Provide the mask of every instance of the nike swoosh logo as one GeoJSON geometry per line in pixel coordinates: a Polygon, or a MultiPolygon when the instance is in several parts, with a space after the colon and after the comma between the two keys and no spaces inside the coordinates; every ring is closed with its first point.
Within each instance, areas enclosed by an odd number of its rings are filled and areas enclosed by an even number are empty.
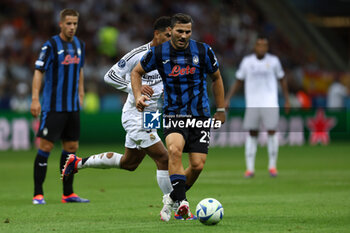
{"type": "Polygon", "coordinates": [[[170,60],[168,59],[164,61],[161,62],[164,64],[168,63],[170,60]]]}
{"type": "Polygon", "coordinates": [[[56,53],[59,54],[60,54],[64,52],[64,50],[61,50],[56,53]]]}
{"type": "Polygon", "coordinates": [[[180,182],[177,182],[172,185],[175,186],[180,182]]]}
{"type": "Polygon", "coordinates": [[[47,163],[38,163],[39,166],[44,167],[42,166],[47,166],[47,163]]]}

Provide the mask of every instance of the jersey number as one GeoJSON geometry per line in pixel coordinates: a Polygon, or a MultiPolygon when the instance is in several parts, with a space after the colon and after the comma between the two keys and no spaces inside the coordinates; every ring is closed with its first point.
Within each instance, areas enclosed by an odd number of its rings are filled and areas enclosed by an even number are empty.
{"type": "Polygon", "coordinates": [[[209,143],[210,139],[210,132],[205,131],[201,131],[202,136],[203,135],[200,140],[200,143],[209,143]]]}

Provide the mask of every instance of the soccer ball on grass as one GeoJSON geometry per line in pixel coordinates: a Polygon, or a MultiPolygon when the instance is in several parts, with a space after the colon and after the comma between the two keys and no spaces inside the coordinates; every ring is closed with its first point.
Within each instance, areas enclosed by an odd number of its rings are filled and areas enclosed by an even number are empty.
{"type": "Polygon", "coordinates": [[[196,214],[200,222],[206,225],[214,225],[220,222],[223,217],[224,213],[224,210],[220,202],[213,198],[208,198],[201,200],[198,204],[196,208],[196,214]]]}

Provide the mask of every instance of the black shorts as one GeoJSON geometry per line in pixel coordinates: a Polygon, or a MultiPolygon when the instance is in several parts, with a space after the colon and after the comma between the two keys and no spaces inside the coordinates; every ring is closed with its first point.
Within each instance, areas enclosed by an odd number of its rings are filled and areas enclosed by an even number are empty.
{"type": "Polygon", "coordinates": [[[38,137],[43,138],[52,142],[54,142],[60,139],[64,141],[78,141],[80,137],[80,112],[46,112],[42,111],[40,119],[40,126],[37,135],[38,137]]]}
{"type": "Polygon", "coordinates": [[[164,138],[166,138],[169,134],[174,133],[181,133],[185,140],[185,144],[183,152],[189,153],[193,152],[194,153],[201,153],[208,154],[208,150],[210,141],[210,127],[205,127],[207,126],[201,125],[203,126],[198,128],[196,124],[193,128],[190,123],[190,127],[186,127],[182,127],[177,123],[181,121],[186,121],[195,119],[197,121],[201,121],[203,122],[210,119],[206,117],[200,117],[184,118],[173,118],[165,119],[165,125],[170,127],[163,127],[164,138]],[[169,122],[176,122],[177,122],[175,128],[172,123],[169,126],[169,122]]]}

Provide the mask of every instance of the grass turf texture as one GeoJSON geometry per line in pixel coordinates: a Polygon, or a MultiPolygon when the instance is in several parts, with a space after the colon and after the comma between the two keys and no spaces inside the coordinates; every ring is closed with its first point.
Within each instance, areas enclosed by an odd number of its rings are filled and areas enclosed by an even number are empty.
{"type": "MultiPolygon", "coordinates": [[[[92,202],[87,204],[60,204],[61,192],[61,185],[58,172],[58,162],[60,154],[59,146],[52,152],[48,164],[48,172],[44,186],[46,205],[36,206],[31,204],[33,188],[33,163],[36,151],[14,152],[15,151],[0,152],[0,175],[1,179],[0,206],[0,232],[173,232],[314,232],[350,232],[350,168],[349,143],[334,143],[329,146],[280,147],[279,176],[275,178],[270,178],[267,171],[267,148],[258,148],[255,179],[243,179],[245,165],[244,158],[244,148],[211,148],[206,165],[198,181],[187,194],[193,213],[198,202],[206,197],[213,197],[219,200],[224,208],[224,219],[216,226],[206,226],[196,221],[179,221],[172,218],[170,222],[166,223],[159,220],[159,212],[162,206],[161,199],[162,194],[157,185],[155,175],[156,171],[153,161],[147,157],[138,169],[132,173],[115,169],[104,170],[92,169],[81,170],[75,177],[75,192],[92,202]]],[[[92,145],[81,145],[78,156],[84,156],[104,151],[122,151],[123,147],[92,145]]]]}

